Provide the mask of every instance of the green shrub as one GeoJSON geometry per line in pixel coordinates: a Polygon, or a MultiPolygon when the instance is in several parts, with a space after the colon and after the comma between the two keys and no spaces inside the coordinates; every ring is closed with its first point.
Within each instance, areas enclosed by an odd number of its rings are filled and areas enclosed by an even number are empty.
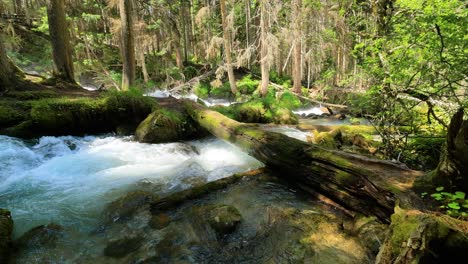
{"type": "Polygon", "coordinates": [[[211,97],[220,98],[227,98],[231,96],[231,90],[229,82],[228,82],[223,83],[220,87],[214,88],[216,87],[211,87],[210,94],[211,97]]]}
{"type": "Polygon", "coordinates": [[[205,82],[202,81],[202,82],[197,83],[194,89],[194,93],[200,98],[204,99],[209,97],[210,91],[211,88],[209,83],[205,82]]]}
{"type": "Polygon", "coordinates": [[[253,80],[251,75],[249,74],[247,75],[245,75],[241,80],[237,81],[237,87],[240,93],[243,94],[253,94],[257,89],[260,83],[260,81],[258,80],[253,80]]]}
{"type": "Polygon", "coordinates": [[[186,80],[191,79],[197,76],[198,74],[198,72],[196,68],[192,66],[188,66],[183,69],[183,75],[184,75],[186,80]]]}

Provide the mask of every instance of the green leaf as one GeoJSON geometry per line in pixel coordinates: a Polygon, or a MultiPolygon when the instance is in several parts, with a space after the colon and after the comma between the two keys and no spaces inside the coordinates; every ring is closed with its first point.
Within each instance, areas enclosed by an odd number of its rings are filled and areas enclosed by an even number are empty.
{"type": "Polygon", "coordinates": [[[455,202],[451,202],[453,203],[449,203],[448,206],[448,207],[452,209],[459,210],[460,208],[459,203],[455,202]]]}
{"type": "Polygon", "coordinates": [[[468,208],[468,204],[464,204],[462,205],[464,208],[468,208]]]}
{"type": "Polygon", "coordinates": [[[465,193],[463,192],[457,191],[453,197],[456,199],[465,199],[465,193]]]}
{"type": "Polygon", "coordinates": [[[432,197],[437,200],[438,200],[438,201],[443,199],[441,194],[439,193],[433,193],[435,194],[431,194],[431,198],[432,197]]]}
{"type": "Polygon", "coordinates": [[[443,189],[444,191],[444,187],[440,186],[441,187],[437,187],[436,190],[438,192],[442,191],[443,189]]]}

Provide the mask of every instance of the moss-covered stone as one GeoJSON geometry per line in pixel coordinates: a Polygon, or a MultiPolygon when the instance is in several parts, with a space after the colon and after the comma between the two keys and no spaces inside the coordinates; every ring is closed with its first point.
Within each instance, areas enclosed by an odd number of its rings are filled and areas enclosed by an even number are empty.
{"type": "Polygon", "coordinates": [[[0,263],[7,263],[8,260],[11,252],[12,242],[11,238],[13,229],[13,221],[11,215],[11,214],[8,210],[0,208],[0,263]]]}
{"type": "Polygon", "coordinates": [[[133,191],[128,193],[124,196],[108,204],[104,211],[104,217],[106,222],[119,222],[128,220],[138,210],[144,207],[148,206],[158,198],[151,193],[144,191],[133,191]]]}
{"type": "Polygon", "coordinates": [[[314,135],[312,142],[312,143],[323,146],[327,148],[331,148],[333,149],[340,148],[343,143],[342,134],[342,133],[340,129],[336,129],[329,132],[319,132],[316,130],[313,131],[314,135]]]}
{"type": "Polygon", "coordinates": [[[41,225],[33,228],[22,235],[19,239],[15,241],[15,247],[20,250],[45,246],[54,246],[59,238],[63,235],[63,227],[57,224],[52,223],[47,225],[41,225]]]}
{"type": "Polygon", "coordinates": [[[144,237],[140,235],[136,235],[134,236],[126,237],[121,239],[117,239],[109,241],[104,250],[104,255],[109,257],[116,258],[122,258],[133,252],[137,250],[141,247],[143,243],[144,237]]]}
{"type": "Polygon", "coordinates": [[[239,211],[234,206],[228,205],[218,205],[211,207],[206,208],[206,213],[205,217],[210,225],[220,237],[231,233],[235,231],[242,219],[242,216],[239,211]]]}
{"type": "Polygon", "coordinates": [[[190,139],[199,133],[198,129],[189,117],[188,115],[178,112],[166,109],[158,109],[152,113],[143,121],[140,124],[136,130],[135,137],[139,142],[150,143],[163,143],[172,142],[185,139],[190,139]]]}

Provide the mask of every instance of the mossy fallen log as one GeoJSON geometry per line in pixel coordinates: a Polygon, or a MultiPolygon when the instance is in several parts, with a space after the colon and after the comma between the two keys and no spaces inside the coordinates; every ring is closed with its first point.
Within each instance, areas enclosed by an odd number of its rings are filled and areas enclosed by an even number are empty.
{"type": "Polygon", "coordinates": [[[422,173],[410,170],[390,162],[376,160],[360,156],[327,149],[300,141],[275,132],[267,132],[254,125],[244,124],[228,118],[220,113],[207,109],[193,102],[184,101],[187,110],[193,119],[215,136],[237,145],[272,169],[280,172],[290,182],[296,183],[306,191],[312,189],[324,194],[345,208],[368,215],[374,215],[385,222],[389,222],[389,218],[393,211],[394,205],[397,198],[404,204],[413,204],[420,199],[409,189],[416,177],[422,173]]]}

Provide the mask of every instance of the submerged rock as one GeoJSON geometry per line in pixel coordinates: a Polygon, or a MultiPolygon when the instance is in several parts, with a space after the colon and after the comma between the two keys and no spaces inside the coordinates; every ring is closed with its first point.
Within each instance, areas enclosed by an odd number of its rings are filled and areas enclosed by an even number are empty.
{"type": "Polygon", "coordinates": [[[11,251],[12,243],[11,237],[13,229],[13,222],[10,211],[3,209],[0,208],[0,263],[7,263],[9,256],[11,251]]]}
{"type": "Polygon", "coordinates": [[[133,191],[128,193],[124,196],[110,203],[105,209],[104,214],[106,222],[118,222],[127,220],[139,209],[149,205],[158,197],[151,193],[144,191],[133,191]]]}
{"type": "Polygon", "coordinates": [[[15,246],[19,249],[38,247],[47,246],[54,246],[59,238],[63,235],[63,227],[57,224],[52,223],[47,225],[41,225],[33,228],[25,233],[15,242],[15,246]]]}
{"type": "Polygon", "coordinates": [[[167,214],[161,213],[160,214],[154,215],[151,218],[148,224],[149,224],[150,227],[157,230],[162,229],[166,227],[170,224],[171,219],[167,214]]]}
{"type": "Polygon", "coordinates": [[[137,235],[133,236],[127,237],[120,239],[110,240],[104,250],[104,255],[109,257],[116,258],[122,258],[131,253],[137,250],[142,246],[144,238],[142,235],[137,235]]]}
{"type": "Polygon", "coordinates": [[[197,215],[203,218],[210,226],[219,236],[223,236],[231,233],[235,230],[242,219],[240,212],[234,207],[230,205],[212,205],[210,206],[206,206],[200,207],[195,209],[197,215]]]}

